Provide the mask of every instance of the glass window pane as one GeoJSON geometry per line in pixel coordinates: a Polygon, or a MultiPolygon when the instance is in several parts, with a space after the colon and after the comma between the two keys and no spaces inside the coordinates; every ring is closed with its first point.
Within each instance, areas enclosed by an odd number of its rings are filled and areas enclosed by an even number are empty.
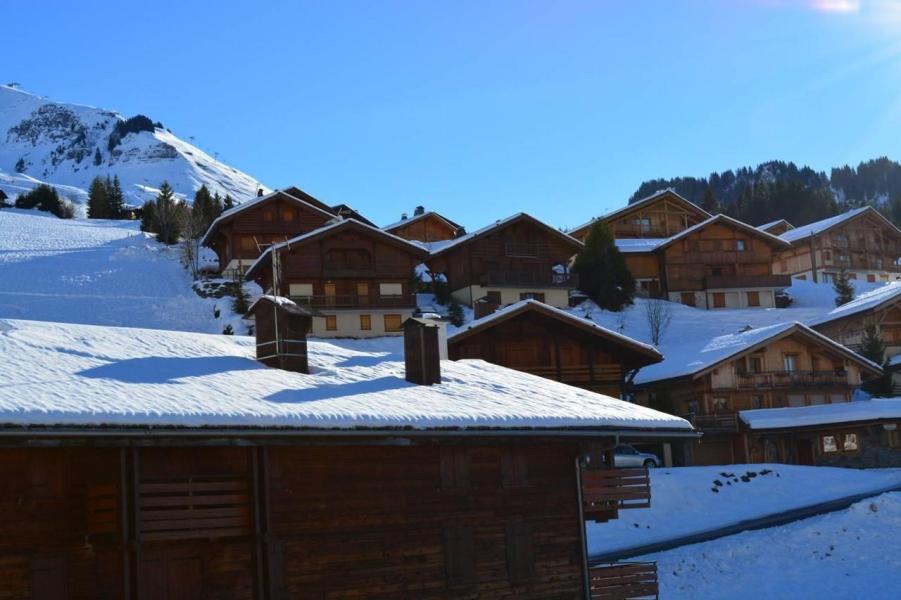
{"type": "Polygon", "coordinates": [[[838,448],[835,436],[829,436],[827,435],[822,438],[823,451],[827,453],[837,452],[838,448]]]}
{"type": "Polygon", "coordinates": [[[853,433],[849,433],[844,435],[844,439],[843,446],[844,451],[855,451],[859,449],[858,445],[858,441],[857,434],[853,433]]]}

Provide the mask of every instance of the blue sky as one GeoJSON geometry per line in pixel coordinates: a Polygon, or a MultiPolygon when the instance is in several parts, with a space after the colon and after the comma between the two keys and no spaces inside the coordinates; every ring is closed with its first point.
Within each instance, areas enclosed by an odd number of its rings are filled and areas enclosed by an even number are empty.
{"type": "Polygon", "coordinates": [[[273,187],[296,185],[329,203],[347,202],[382,224],[422,203],[472,227],[524,210],[557,226],[572,226],[623,204],[643,179],[708,173],[778,158],[823,169],[885,155],[901,160],[901,13],[895,0],[613,0],[589,2],[351,2],[65,2],[0,0],[4,22],[0,77],[50,98],[111,108],[128,115],[143,113],[273,187]]]}

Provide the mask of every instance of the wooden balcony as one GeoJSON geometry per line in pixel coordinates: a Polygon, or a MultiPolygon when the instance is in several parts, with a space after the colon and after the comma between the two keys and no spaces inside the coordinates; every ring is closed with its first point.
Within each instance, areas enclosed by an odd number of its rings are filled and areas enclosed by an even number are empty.
{"type": "Polygon", "coordinates": [[[635,563],[616,563],[592,566],[589,570],[590,600],[624,600],[655,599],[659,598],[659,586],[656,562],[637,562],[635,563]]]}
{"type": "Polygon", "coordinates": [[[788,275],[736,275],[732,276],[706,276],[705,283],[707,289],[759,288],[783,288],[791,286],[791,277],[788,275]]]}
{"type": "Polygon", "coordinates": [[[527,270],[489,271],[480,275],[479,281],[482,286],[522,287],[551,288],[555,287],[566,288],[578,288],[578,276],[572,273],[558,273],[542,268],[542,270],[527,270]]]}
{"type": "Polygon", "coordinates": [[[735,373],[736,387],[740,389],[765,389],[803,387],[849,387],[847,371],[770,371],[757,373],[735,373]]]}
{"type": "Polygon", "coordinates": [[[738,432],[738,421],[736,413],[717,413],[701,415],[695,414],[685,415],[685,418],[690,421],[696,429],[706,434],[729,434],[738,432]]]}
{"type": "Polygon", "coordinates": [[[586,469],[581,472],[583,510],[586,520],[607,520],[620,509],[649,508],[651,501],[650,479],[647,468],[604,468],[600,469],[586,469]]]}
{"type": "Polygon", "coordinates": [[[371,294],[367,296],[353,294],[339,294],[337,295],[320,295],[290,296],[290,299],[299,305],[310,307],[316,309],[345,309],[368,308],[416,308],[416,297],[412,294],[388,295],[371,294]]]}
{"type": "Polygon", "coordinates": [[[552,365],[519,367],[515,369],[542,377],[576,385],[582,385],[592,383],[607,383],[618,386],[622,380],[622,372],[618,366],[604,365],[563,365],[559,367],[552,365]]]}
{"type": "Polygon", "coordinates": [[[344,266],[333,266],[325,265],[322,271],[325,278],[354,278],[359,279],[372,278],[377,276],[377,271],[373,268],[352,268],[344,266]]]}
{"type": "Polygon", "coordinates": [[[692,264],[726,264],[767,263],[766,259],[750,251],[736,251],[721,250],[717,251],[690,251],[681,256],[682,262],[692,264]]]}

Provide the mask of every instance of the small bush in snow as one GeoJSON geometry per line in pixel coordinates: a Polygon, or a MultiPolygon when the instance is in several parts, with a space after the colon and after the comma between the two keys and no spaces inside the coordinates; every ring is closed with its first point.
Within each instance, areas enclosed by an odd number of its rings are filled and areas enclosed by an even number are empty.
{"type": "Polygon", "coordinates": [[[448,309],[448,317],[450,321],[454,326],[459,327],[463,325],[464,321],[464,313],[461,305],[455,298],[451,297],[450,301],[450,305],[448,309]]]}
{"type": "Polygon", "coordinates": [[[223,332],[222,330],[223,335],[234,335],[234,331],[232,326],[231,324],[227,324],[223,330],[223,332]]]}

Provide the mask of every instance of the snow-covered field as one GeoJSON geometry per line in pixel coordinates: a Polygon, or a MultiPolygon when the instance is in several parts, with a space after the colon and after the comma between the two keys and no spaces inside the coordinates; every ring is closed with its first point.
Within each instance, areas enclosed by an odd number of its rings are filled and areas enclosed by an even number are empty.
{"type": "Polygon", "coordinates": [[[226,323],[233,323],[236,333],[245,331],[230,309],[229,299],[202,299],[192,291],[190,275],[180,262],[177,248],[165,246],[139,231],[139,224],[133,221],[63,220],[43,212],[3,209],[0,213],[0,318],[9,318],[220,333],[226,323]],[[220,309],[220,319],[214,316],[215,308],[220,309]]]}
{"type": "Polygon", "coordinates": [[[618,519],[602,524],[589,524],[587,529],[590,554],[610,552],[711,530],[741,521],[856,494],[901,485],[901,470],[863,470],[771,464],[741,465],[656,469],[651,471],[652,508],[620,511],[618,519]]]}
{"type": "Polygon", "coordinates": [[[847,509],[774,528],[748,532],[640,558],[657,562],[661,588],[659,597],[667,599],[781,600],[809,598],[862,599],[891,599],[899,597],[901,588],[901,493],[896,492],[861,501],[847,509]]]}

